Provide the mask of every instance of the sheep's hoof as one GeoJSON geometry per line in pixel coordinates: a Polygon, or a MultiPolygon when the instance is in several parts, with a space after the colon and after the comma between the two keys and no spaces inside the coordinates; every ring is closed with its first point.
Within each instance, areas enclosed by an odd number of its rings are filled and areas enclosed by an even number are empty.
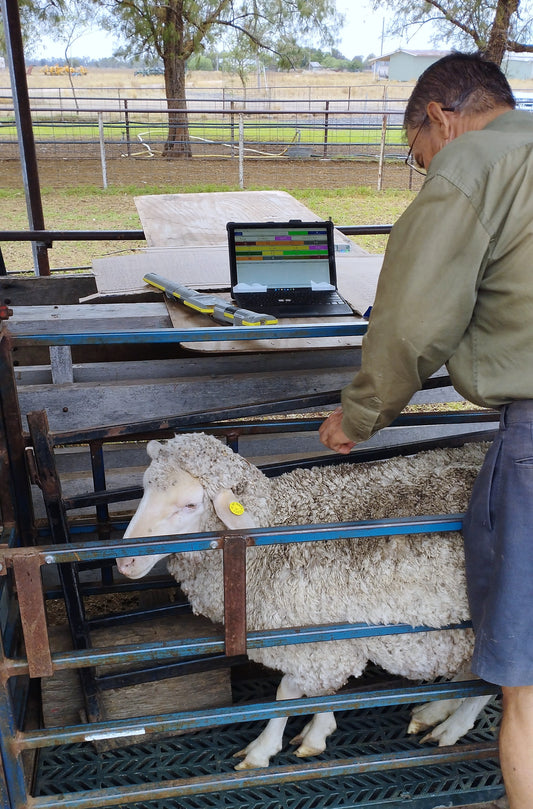
{"type": "Polygon", "coordinates": [[[407,729],[407,734],[414,735],[420,733],[428,728],[427,724],[419,720],[412,718],[407,729]]]}
{"type": "Polygon", "coordinates": [[[436,743],[440,746],[445,746],[454,745],[463,734],[453,729],[448,721],[445,721],[426,734],[420,741],[421,744],[431,742],[436,743]]]}
{"type": "Polygon", "coordinates": [[[453,699],[426,703],[417,706],[412,710],[411,720],[407,730],[407,734],[417,734],[430,729],[444,722],[462,704],[462,699],[453,699]]]}
{"type": "Polygon", "coordinates": [[[310,746],[303,744],[295,751],[295,756],[302,758],[310,757],[318,755],[323,752],[325,748],[318,749],[318,748],[310,746]]]}
{"type": "Polygon", "coordinates": [[[251,762],[245,759],[234,766],[234,770],[238,771],[252,769],[262,766],[262,765],[256,764],[251,762]]]}
{"type": "Polygon", "coordinates": [[[236,770],[241,770],[265,767],[269,767],[269,756],[264,754],[259,753],[254,749],[255,745],[251,743],[252,744],[234,754],[234,757],[238,757],[243,759],[233,768],[236,770]]]}
{"type": "Polygon", "coordinates": [[[247,755],[245,750],[240,752],[234,755],[237,756],[246,756],[233,768],[237,771],[259,768],[265,768],[269,766],[269,758],[265,757],[261,759],[258,758],[254,759],[247,755]]]}

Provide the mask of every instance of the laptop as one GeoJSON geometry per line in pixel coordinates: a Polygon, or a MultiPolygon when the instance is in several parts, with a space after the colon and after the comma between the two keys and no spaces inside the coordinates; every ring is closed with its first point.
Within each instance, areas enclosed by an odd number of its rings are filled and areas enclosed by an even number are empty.
{"type": "Polygon", "coordinates": [[[302,317],[352,315],[353,310],[337,291],[334,237],[334,227],[332,221],[305,222],[298,219],[282,222],[230,222],[226,225],[228,237],[231,290],[232,298],[237,306],[257,312],[265,312],[277,317],[302,317]]]}

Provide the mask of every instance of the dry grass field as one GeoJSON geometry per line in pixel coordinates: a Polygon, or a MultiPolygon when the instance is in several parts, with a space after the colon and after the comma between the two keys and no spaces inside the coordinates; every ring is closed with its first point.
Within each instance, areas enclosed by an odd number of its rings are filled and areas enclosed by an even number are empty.
{"type": "MultiPolygon", "coordinates": [[[[347,96],[349,92],[356,98],[356,91],[369,98],[381,98],[385,95],[390,98],[406,98],[409,94],[412,85],[403,82],[376,80],[372,72],[351,73],[326,70],[320,71],[303,71],[280,72],[267,71],[260,81],[261,88],[281,88],[289,99],[295,90],[314,88],[321,91],[319,95],[325,98],[342,98],[347,96]]],[[[164,94],[163,76],[147,76],[135,75],[135,70],[128,68],[89,68],[87,74],[72,77],[73,86],[78,90],[101,88],[126,89],[143,93],[148,89],[155,96],[164,94]]],[[[187,76],[187,89],[192,90],[214,90],[242,88],[242,84],[238,76],[217,71],[190,71],[187,76]]],[[[45,75],[42,68],[34,66],[27,78],[29,88],[67,88],[71,87],[68,75],[56,76],[45,75]]],[[[258,87],[257,77],[255,73],[250,73],[247,77],[247,90],[251,92],[258,87]]],[[[0,70],[0,88],[9,86],[9,75],[7,70],[0,70]]]]}
{"type": "MultiPolygon", "coordinates": [[[[316,95],[325,98],[344,98],[350,93],[352,97],[376,98],[407,99],[414,83],[383,80],[377,80],[371,71],[352,73],[327,70],[312,71],[296,70],[288,72],[267,71],[265,77],[261,76],[260,87],[264,89],[280,88],[286,93],[285,97],[290,98],[292,93],[315,88],[322,91],[316,95]]],[[[86,76],[73,76],[73,86],[79,90],[100,88],[129,89],[144,92],[148,90],[155,96],[164,94],[163,76],[137,76],[132,68],[89,68],[86,76]]],[[[198,90],[243,88],[238,75],[214,71],[190,71],[187,75],[187,89],[198,90]]],[[[29,65],[31,71],[27,78],[29,88],[71,87],[68,76],[46,76],[41,67],[29,65]]],[[[253,72],[248,74],[246,88],[250,92],[258,87],[257,75],[253,72]]],[[[531,89],[531,81],[514,80],[510,82],[514,90],[531,89]]],[[[0,70],[0,89],[9,87],[9,74],[7,70],[0,70]]]]}

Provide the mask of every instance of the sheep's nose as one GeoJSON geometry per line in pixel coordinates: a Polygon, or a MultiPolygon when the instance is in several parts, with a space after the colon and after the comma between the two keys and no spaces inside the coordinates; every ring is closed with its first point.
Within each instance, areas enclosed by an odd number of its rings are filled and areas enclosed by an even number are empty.
{"type": "Polygon", "coordinates": [[[120,573],[125,574],[128,569],[133,566],[134,560],[130,558],[121,558],[117,560],[117,567],[120,573]]]}

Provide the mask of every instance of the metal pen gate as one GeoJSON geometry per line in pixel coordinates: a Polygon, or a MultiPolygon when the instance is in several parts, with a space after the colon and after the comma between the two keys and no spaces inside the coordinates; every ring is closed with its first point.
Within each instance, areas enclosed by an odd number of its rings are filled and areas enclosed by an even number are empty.
{"type": "MultiPolygon", "coordinates": [[[[0,722],[3,775],[0,779],[0,794],[7,809],[83,809],[118,806],[152,809],[207,807],[299,807],[430,807],[461,804],[498,797],[502,790],[496,747],[497,702],[488,708],[478,727],[457,745],[440,749],[421,745],[405,736],[408,705],[429,700],[493,693],[494,687],[479,681],[459,683],[397,683],[370,672],[363,684],[328,697],[272,702],[272,675],[233,683],[233,702],[229,706],[110,721],[101,720],[54,728],[28,723],[28,707],[39,678],[64,670],[86,671],[114,663],[157,666],[192,663],[206,665],[218,658],[240,663],[247,648],[333,640],[380,634],[427,631],[429,627],[334,625],[246,633],[243,597],[246,549],[252,545],[460,530],[461,515],[270,529],[120,541],[124,524],[109,517],[108,504],[140,495],[138,490],[106,490],[103,443],[202,428],[230,436],[233,445],[248,431],[277,429],[265,416],[300,406],[314,407],[338,401],[338,391],[298,400],[281,400],[71,433],[50,434],[42,414],[31,414],[29,434],[23,430],[11,354],[12,343],[48,345],[178,343],[192,336],[173,329],[142,332],[36,335],[12,339],[4,329],[0,337],[1,416],[0,449],[1,503],[4,525],[0,554],[1,594],[0,722]],[[225,581],[229,593],[225,629],[200,638],[126,645],[112,649],[74,643],[71,651],[50,652],[44,603],[49,594],[40,574],[60,565],[73,579],[74,621],[83,621],[83,611],[76,613],[76,599],[86,595],[76,584],[76,571],[82,566],[101,568],[101,578],[92,588],[113,588],[110,566],[117,556],[164,551],[178,552],[222,548],[226,562],[225,581]],[[278,715],[296,717],[323,710],[338,710],[343,722],[331,745],[316,761],[295,764],[289,753],[279,754],[271,768],[234,773],[231,753],[253,736],[253,724],[278,715]],[[85,443],[90,444],[95,490],[77,498],[63,498],[54,481],[54,445],[85,443]],[[48,523],[39,529],[32,517],[32,481],[41,484],[47,503],[48,523]],[[99,754],[95,742],[126,736],[129,746],[99,754]],[[67,520],[66,511],[84,504],[94,508],[93,519],[67,520]],[[196,730],[190,735],[160,740],[154,734],[196,730]]],[[[343,326],[268,327],[268,337],[327,336],[365,327],[343,326]]],[[[407,421],[430,424],[441,419],[476,425],[497,420],[494,413],[412,415],[407,421]]],[[[230,339],[227,328],[198,330],[197,339],[230,339]]],[[[374,458],[415,450],[420,444],[373,450],[374,458]]],[[[264,329],[231,329],[231,340],[262,336],[264,329]]],[[[290,429],[317,430],[321,419],[311,417],[290,425],[290,429]]],[[[487,435],[480,433],[427,442],[433,445],[479,439],[487,435]]],[[[287,466],[274,464],[268,472],[274,475],[287,466]]]]}

